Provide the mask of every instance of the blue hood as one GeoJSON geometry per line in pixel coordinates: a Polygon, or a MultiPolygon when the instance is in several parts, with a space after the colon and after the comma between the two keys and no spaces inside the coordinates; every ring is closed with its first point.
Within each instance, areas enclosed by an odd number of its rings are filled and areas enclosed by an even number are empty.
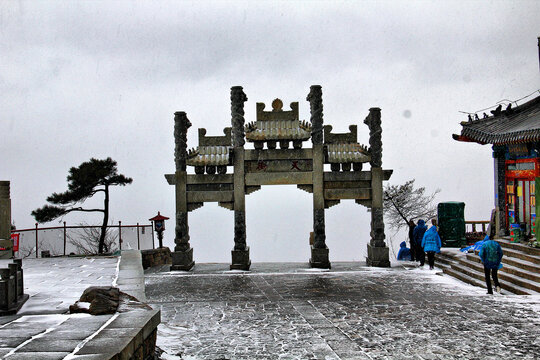
{"type": "Polygon", "coordinates": [[[434,236],[434,234],[438,234],[437,231],[437,230],[436,226],[433,226],[429,228],[426,232],[427,235],[429,232],[429,236],[434,236]]]}
{"type": "Polygon", "coordinates": [[[406,242],[404,241],[400,243],[400,248],[406,248],[406,242]]]}

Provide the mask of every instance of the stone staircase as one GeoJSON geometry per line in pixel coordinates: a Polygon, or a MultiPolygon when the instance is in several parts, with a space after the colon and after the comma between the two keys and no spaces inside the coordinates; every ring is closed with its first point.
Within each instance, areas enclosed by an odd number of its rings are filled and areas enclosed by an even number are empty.
{"type": "MultiPolygon", "coordinates": [[[[496,239],[500,244],[503,250],[504,255],[502,260],[503,268],[499,270],[498,275],[499,281],[504,293],[510,293],[522,295],[536,295],[540,294],[540,249],[530,247],[526,245],[518,243],[511,243],[508,238],[496,239]]],[[[446,249],[442,248],[440,254],[437,254],[435,261],[437,266],[442,269],[444,273],[470,284],[486,288],[483,266],[477,252],[471,253],[463,253],[456,249],[446,249]]]]}

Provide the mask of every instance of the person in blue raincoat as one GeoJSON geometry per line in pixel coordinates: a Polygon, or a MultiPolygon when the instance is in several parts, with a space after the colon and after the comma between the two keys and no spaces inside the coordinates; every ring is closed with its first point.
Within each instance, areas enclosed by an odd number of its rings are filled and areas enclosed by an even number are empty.
{"type": "Polygon", "coordinates": [[[412,260],[411,259],[411,250],[406,247],[406,243],[404,240],[400,245],[400,249],[397,256],[397,260],[408,261],[412,260]]]}
{"type": "Polygon", "coordinates": [[[441,244],[441,240],[437,231],[435,223],[430,229],[426,231],[422,239],[421,246],[427,255],[428,257],[428,262],[430,270],[434,270],[434,263],[435,253],[440,253],[441,244]]]}
{"type": "Polygon", "coordinates": [[[479,253],[480,258],[484,266],[485,276],[486,285],[487,285],[488,294],[493,294],[492,286],[490,279],[490,273],[493,281],[496,291],[500,293],[500,286],[497,275],[498,269],[502,268],[502,264],[501,261],[503,256],[503,252],[501,247],[499,243],[490,239],[489,235],[486,235],[483,243],[479,253]]]}
{"type": "Polygon", "coordinates": [[[420,266],[424,266],[425,260],[425,253],[421,245],[422,239],[427,229],[427,227],[425,224],[424,220],[420,219],[418,222],[417,226],[414,228],[413,232],[413,236],[415,244],[416,250],[416,261],[420,261],[420,266]]]}

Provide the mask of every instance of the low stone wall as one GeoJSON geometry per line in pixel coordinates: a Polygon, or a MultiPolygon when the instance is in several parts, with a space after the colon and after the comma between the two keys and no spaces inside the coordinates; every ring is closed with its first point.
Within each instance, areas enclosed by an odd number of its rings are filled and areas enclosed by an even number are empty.
{"type": "Polygon", "coordinates": [[[16,314],[18,311],[28,299],[30,295],[24,294],[23,272],[22,265],[22,259],[13,259],[14,263],[9,263],[7,268],[0,268],[0,316],[16,314]]]}
{"type": "Polygon", "coordinates": [[[82,358],[86,356],[93,359],[102,359],[117,360],[121,359],[132,360],[144,360],[153,358],[155,351],[157,328],[160,322],[160,310],[143,310],[141,311],[131,311],[124,313],[117,313],[117,317],[79,350],[76,354],[82,358]]]}
{"type": "Polygon", "coordinates": [[[142,257],[142,261],[143,269],[148,269],[146,268],[162,265],[168,264],[172,264],[171,252],[168,247],[164,247],[160,248],[147,250],[141,250],[142,257]]]}

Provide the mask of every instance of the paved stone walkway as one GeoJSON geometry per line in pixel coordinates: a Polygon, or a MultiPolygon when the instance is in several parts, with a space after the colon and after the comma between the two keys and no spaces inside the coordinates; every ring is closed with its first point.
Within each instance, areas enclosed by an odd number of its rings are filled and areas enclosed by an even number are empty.
{"type": "MultiPolygon", "coordinates": [[[[122,253],[122,260],[119,267],[118,257],[68,257],[29,259],[23,259],[24,283],[25,293],[31,296],[16,315],[0,317],[0,358],[12,360],[99,360],[116,359],[119,352],[125,348],[124,355],[134,351],[135,345],[140,343],[157,324],[160,316],[153,311],[141,311],[124,308],[130,311],[110,315],[68,314],[69,306],[79,299],[84,290],[90,286],[110,286],[116,283],[121,290],[140,297],[144,297],[144,282],[140,254],[122,253]]],[[[1,260],[0,267],[6,267],[10,261],[1,260]]]]}
{"type": "Polygon", "coordinates": [[[85,289],[90,286],[110,286],[117,277],[118,257],[112,257],[94,258],[61,257],[55,258],[24,259],[23,264],[25,291],[30,297],[17,315],[28,315],[59,314],[66,313],[71,305],[77,301],[85,289]]]}
{"type": "Polygon", "coordinates": [[[536,359],[540,351],[540,298],[511,295],[486,295],[485,290],[466,285],[446,276],[439,276],[436,271],[399,267],[388,269],[367,268],[353,263],[334,263],[331,272],[309,271],[306,264],[253,264],[251,273],[229,272],[226,264],[197,264],[194,272],[156,272],[156,269],[146,273],[146,291],[147,301],[162,311],[162,323],[158,329],[158,345],[173,359],[441,359],[536,359]]]}

